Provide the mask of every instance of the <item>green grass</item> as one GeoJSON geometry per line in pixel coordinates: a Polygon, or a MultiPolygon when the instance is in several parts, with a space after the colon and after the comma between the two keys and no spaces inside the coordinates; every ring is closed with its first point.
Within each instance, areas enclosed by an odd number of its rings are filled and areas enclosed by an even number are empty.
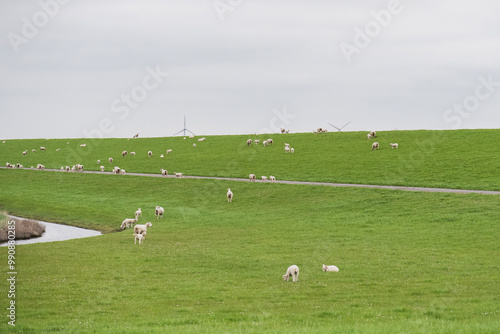
{"type": "MultiPolygon", "coordinates": [[[[123,176],[0,170],[0,202],[4,211],[29,218],[40,218],[112,232],[140,206],[145,214],[139,222],[153,221],[144,246],[134,245],[131,230],[90,238],[55,243],[18,246],[16,250],[17,282],[17,326],[10,332],[119,333],[469,333],[497,333],[500,328],[498,214],[499,196],[420,193],[384,190],[185,179],[170,179],[123,176]],[[283,282],[282,276],[290,264],[300,266],[298,283],[283,282]],[[153,210],[156,205],[165,206],[165,218],[154,221],[153,210]],[[322,263],[338,265],[340,273],[321,272],[322,263]],[[227,203],[225,195],[228,186],[234,191],[234,203],[227,203]]],[[[1,248],[0,257],[6,259],[7,249],[1,248]]],[[[0,308],[6,310],[6,298],[2,298],[0,308]]]]}
{"type": "Polygon", "coordinates": [[[125,139],[67,139],[9,140],[0,145],[0,163],[3,167],[6,162],[23,164],[26,168],[41,163],[47,168],[58,168],[68,165],[83,164],[86,170],[99,170],[98,158],[109,172],[116,165],[130,172],[159,173],[162,167],[170,172],[182,172],[186,175],[236,177],[247,178],[250,173],[261,175],[273,175],[282,180],[293,180],[415,186],[491,190],[500,190],[500,146],[495,144],[500,136],[500,130],[477,130],[431,131],[379,131],[376,140],[382,145],[379,151],[371,151],[372,140],[366,140],[366,132],[340,132],[315,135],[311,133],[262,135],[208,136],[205,142],[180,137],[125,139]],[[247,138],[262,139],[273,138],[275,144],[270,147],[256,146],[246,147],[247,138]],[[295,150],[295,154],[284,154],[284,142],[290,143],[295,150]],[[137,152],[136,156],[121,157],[122,150],[137,152]],[[399,142],[399,149],[390,149],[390,142],[399,142]],[[108,157],[114,157],[114,163],[108,164],[108,157]],[[166,155],[166,149],[173,149],[173,154],[166,155]],[[149,150],[155,155],[151,158],[146,157],[149,150]],[[28,150],[28,156],[22,157],[23,150],[28,150]],[[39,151],[40,146],[46,147],[47,151],[39,151]],[[86,147],[80,148],[81,143],[87,143],[86,147]],[[34,153],[30,152],[33,148],[38,150],[34,153]],[[57,147],[62,151],[56,152],[57,147]]]}

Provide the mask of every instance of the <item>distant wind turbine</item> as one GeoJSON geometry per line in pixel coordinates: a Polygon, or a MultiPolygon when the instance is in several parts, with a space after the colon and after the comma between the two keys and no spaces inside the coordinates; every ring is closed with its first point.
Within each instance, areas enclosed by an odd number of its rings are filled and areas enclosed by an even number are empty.
{"type": "Polygon", "coordinates": [[[352,122],[350,121],[341,127],[340,128],[335,126],[335,125],[330,124],[332,123],[328,123],[329,125],[335,128],[339,131],[340,131],[344,128],[349,124],[352,122]]]}
{"type": "Polygon", "coordinates": [[[174,136],[175,136],[183,132],[183,135],[186,136],[186,131],[190,132],[192,135],[196,135],[195,134],[186,128],[186,117],[184,114],[184,128],[178,132],[173,135],[174,136]]]}

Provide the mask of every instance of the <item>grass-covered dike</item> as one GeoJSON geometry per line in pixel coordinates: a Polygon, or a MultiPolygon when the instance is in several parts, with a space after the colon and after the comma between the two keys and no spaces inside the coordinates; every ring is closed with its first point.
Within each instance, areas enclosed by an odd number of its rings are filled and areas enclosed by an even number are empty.
{"type": "MultiPolygon", "coordinates": [[[[21,245],[17,247],[17,327],[9,327],[6,320],[0,324],[1,331],[25,333],[57,332],[72,333],[496,333],[500,328],[498,217],[500,197],[492,195],[427,193],[298,185],[69,173],[59,173],[24,170],[0,170],[0,202],[2,210],[18,216],[97,229],[108,234],[99,237],[44,244],[21,245]],[[144,212],[138,223],[152,222],[144,246],[134,245],[131,230],[118,231],[122,220],[131,217],[139,206],[144,212]],[[300,266],[299,282],[283,282],[282,276],[292,263],[300,266]],[[166,209],[164,219],[154,220],[154,208],[158,204],[166,209]],[[322,272],[322,263],[339,266],[339,273],[322,272]],[[226,203],[227,187],[234,192],[233,203],[226,203]]],[[[410,131],[394,139],[383,132],[379,134],[380,151],[370,151],[371,144],[362,133],[273,135],[274,147],[246,147],[245,140],[254,136],[209,137],[192,148],[193,140],[177,138],[127,140],[115,139],[102,141],[102,151],[73,163],[83,163],[86,169],[99,168],[93,160],[112,155],[126,171],[153,172],[162,168],[194,175],[246,176],[251,172],[285,179],[343,181],[339,175],[349,175],[355,183],[378,183],[385,178],[373,173],[386,163],[388,168],[403,155],[408,156],[409,138],[429,132],[410,131]],[[319,147],[340,150],[333,154],[317,154],[315,164],[300,156],[319,147]],[[147,158],[147,150],[159,151],[161,147],[174,149],[171,156],[147,158]],[[294,155],[284,155],[281,139],[295,148],[294,155]],[[118,155],[124,149],[137,152],[136,161],[118,155]],[[347,166],[351,168],[338,175],[324,166],[347,166]],[[373,162],[365,172],[359,165],[365,158],[373,162]],[[384,141],[400,143],[400,150],[392,150],[384,141]],[[353,147],[364,151],[355,154],[353,147]]],[[[466,147],[444,156],[442,173],[425,173],[436,182],[422,186],[444,185],[447,175],[458,176],[449,186],[478,189],[488,182],[490,189],[497,189],[498,149],[491,146],[484,149],[476,147],[475,160],[482,158],[494,169],[477,180],[474,176],[488,169],[467,156],[473,149],[466,147]],[[467,161],[468,174],[450,162],[467,161]]],[[[9,141],[0,145],[0,162],[17,163],[16,154],[38,145],[47,147],[32,161],[56,169],[61,162],[49,157],[40,162],[40,154],[62,153],[49,150],[51,140],[9,141]]],[[[445,131],[438,143],[446,143],[449,151],[461,136],[482,144],[499,132],[489,131],[445,131]]],[[[422,170],[408,168],[408,180],[417,180],[422,170]]],[[[430,156],[437,164],[437,152],[448,151],[436,143],[430,156]]],[[[0,258],[6,259],[6,249],[0,249],[0,258]]],[[[2,298],[1,309],[6,309],[6,298],[2,298]]],[[[427,165],[424,158],[419,166],[427,165]]]]}

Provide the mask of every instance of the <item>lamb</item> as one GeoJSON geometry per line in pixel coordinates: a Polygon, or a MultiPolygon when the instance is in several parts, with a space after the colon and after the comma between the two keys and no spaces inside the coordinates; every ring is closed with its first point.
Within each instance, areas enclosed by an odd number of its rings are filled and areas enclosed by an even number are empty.
{"type": "Polygon", "coordinates": [[[146,233],[148,227],[152,227],[153,226],[151,222],[147,222],[146,224],[142,225],[135,225],[134,228],[134,232],[135,234],[139,234],[146,233]]]}
{"type": "Polygon", "coordinates": [[[172,149],[167,149],[166,154],[171,154],[172,153],[172,149]]]}
{"type": "Polygon", "coordinates": [[[254,140],[254,144],[257,145],[260,143],[260,140],[256,139],[258,140],[254,140]]]}
{"type": "Polygon", "coordinates": [[[152,151],[148,151],[148,156],[151,157],[152,157],[153,154],[152,151]]]}
{"type": "Polygon", "coordinates": [[[269,177],[270,181],[274,183],[276,180],[275,176],[271,175],[269,177]]]}
{"type": "Polygon", "coordinates": [[[27,150],[25,151],[23,151],[22,154],[24,156],[28,155],[27,154],[27,150]]]}
{"type": "Polygon", "coordinates": [[[134,219],[125,219],[122,223],[120,227],[123,231],[126,228],[133,226],[131,225],[138,221],[137,217],[134,219]]]}
{"type": "Polygon", "coordinates": [[[163,217],[164,213],[164,208],[159,206],[156,206],[155,211],[155,218],[158,219],[163,217]]]}
{"type": "Polygon", "coordinates": [[[135,245],[137,240],[139,240],[139,245],[143,244],[143,243],[145,239],[145,237],[147,233],[145,232],[138,234],[133,234],[135,238],[134,241],[134,245],[135,245]]]}
{"type": "Polygon", "coordinates": [[[175,172],[174,175],[177,177],[182,178],[183,177],[183,173],[179,173],[175,172]]]}
{"type": "Polygon", "coordinates": [[[108,160],[110,164],[113,162],[113,158],[110,157],[108,160]]]}
{"type": "Polygon", "coordinates": [[[233,192],[229,189],[231,188],[228,188],[227,195],[228,203],[231,203],[233,198],[233,192]]]}
{"type": "Polygon", "coordinates": [[[84,166],[80,164],[78,164],[77,163],[76,168],[78,172],[83,172],[84,166]]]}
{"type": "Polygon", "coordinates": [[[289,146],[285,146],[284,150],[285,148],[285,153],[290,153],[290,147],[289,146]]]}
{"type": "Polygon", "coordinates": [[[379,147],[379,143],[378,142],[374,142],[372,145],[372,150],[373,150],[377,149],[378,151],[379,147]]]}
{"type": "Polygon", "coordinates": [[[247,146],[251,146],[252,142],[251,138],[250,140],[249,138],[246,143],[247,143],[247,146]]]}
{"type": "Polygon", "coordinates": [[[333,265],[325,266],[327,265],[323,264],[322,269],[325,272],[339,272],[339,271],[338,267],[337,267],[333,265]]]}
{"type": "Polygon", "coordinates": [[[290,148],[290,153],[294,153],[294,148],[292,148],[294,147],[290,148]]]}
{"type": "Polygon", "coordinates": [[[256,179],[256,175],[254,174],[249,174],[249,179],[251,183],[253,181],[254,183],[256,179]]]}
{"type": "Polygon", "coordinates": [[[104,166],[100,166],[100,171],[103,172],[105,171],[105,167],[104,166]]]}
{"type": "Polygon", "coordinates": [[[136,154],[136,152],[131,152],[131,154],[130,152],[131,156],[135,156],[136,154]]]}
{"type": "Polygon", "coordinates": [[[40,147],[41,152],[42,151],[45,151],[47,149],[44,147],[40,147]]]}
{"type": "Polygon", "coordinates": [[[59,148],[55,150],[57,151],[55,152],[58,152],[62,149],[59,148]]]}
{"type": "Polygon", "coordinates": [[[122,157],[123,157],[127,156],[128,152],[126,150],[122,152],[122,157]]]}
{"type": "Polygon", "coordinates": [[[66,172],[68,172],[72,169],[68,166],[65,167],[66,172]]]}
{"type": "Polygon", "coordinates": [[[396,148],[397,150],[398,148],[398,143],[390,143],[392,149],[396,148]]]}
{"type": "Polygon", "coordinates": [[[161,169],[161,173],[163,176],[167,176],[168,175],[168,171],[163,169],[161,169]]]}
{"type": "Polygon", "coordinates": [[[6,164],[7,169],[8,168],[12,168],[13,167],[8,161],[6,164]]]}
{"type": "Polygon", "coordinates": [[[135,217],[137,220],[139,216],[142,217],[142,212],[141,208],[137,208],[139,209],[135,212],[135,217]]]}
{"type": "Polygon", "coordinates": [[[115,174],[120,174],[120,168],[117,166],[115,166],[112,172],[115,174]]]}
{"type": "Polygon", "coordinates": [[[45,167],[43,166],[45,165],[39,164],[37,165],[37,169],[42,170],[44,170],[45,167]]]}
{"type": "Polygon", "coordinates": [[[289,281],[289,278],[292,277],[294,283],[295,282],[298,280],[299,270],[298,266],[294,265],[291,265],[287,270],[286,274],[282,276],[285,281],[289,281]]]}

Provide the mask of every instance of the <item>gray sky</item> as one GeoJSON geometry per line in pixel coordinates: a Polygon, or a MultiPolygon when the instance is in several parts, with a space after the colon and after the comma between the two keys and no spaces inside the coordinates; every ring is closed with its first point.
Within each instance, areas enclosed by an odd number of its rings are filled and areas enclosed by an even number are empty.
{"type": "Polygon", "coordinates": [[[365,0],[355,1],[215,0],[110,1],[55,0],[25,1],[7,0],[0,2],[0,138],[130,137],[137,132],[143,137],[172,135],[183,128],[183,116],[187,116],[187,128],[199,135],[276,132],[281,126],[294,132],[308,132],[321,126],[335,132],[328,122],[339,127],[351,121],[344,131],[365,130],[491,128],[500,128],[500,2],[496,0],[458,1],[365,0]]]}

